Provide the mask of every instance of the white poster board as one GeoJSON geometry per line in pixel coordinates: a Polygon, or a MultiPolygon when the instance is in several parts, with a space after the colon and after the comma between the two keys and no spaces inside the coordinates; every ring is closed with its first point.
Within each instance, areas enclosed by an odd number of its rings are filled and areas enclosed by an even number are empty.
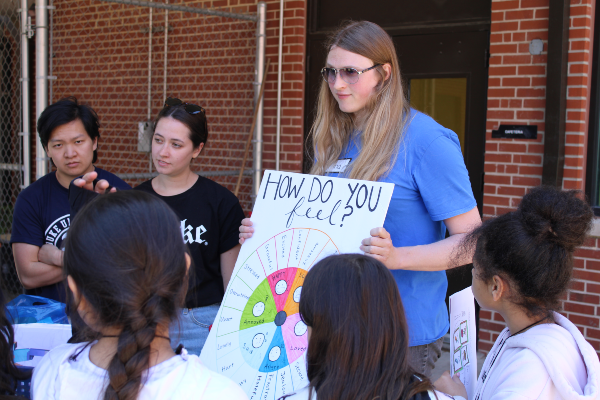
{"type": "Polygon", "coordinates": [[[242,387],[250,399],[274,400],[284,395],[296,392],[308,385],[305,356],[307,345],[307,328],[300,318],[298,307],[305,275],[317,261],[329,255],[343,253],[360,253],[361,240],[370,236],[370,230],[383,225],[393,190],[393,184],[298,174],[267,170],[264,174],[252,216],[255,231],[254,236],[243,244],[222,303],[200,358],[207,367],[232,379],[242,387]]]}
{"type": "Polygon", "coordinates": [[[475,392],[477,381],[477,363],[475,309],[474,298],[471,287],[469,287],[450,296],[450,333],[451,337],[450,344],[450,368],[451,376],[458,372],[460,373],[460,379],[465,386],[470,399],[475,392]]]}

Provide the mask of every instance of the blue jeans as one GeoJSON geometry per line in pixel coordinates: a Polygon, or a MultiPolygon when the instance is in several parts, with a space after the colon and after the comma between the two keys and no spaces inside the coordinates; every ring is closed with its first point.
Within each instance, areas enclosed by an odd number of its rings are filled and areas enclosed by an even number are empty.
{"type": "Polygon", "coordinates": [[[210,327],[213,323],[220,307],[220,302],[212,305],[190,309],[186,308],[180,309],[181,314],[179,320],[173,321],[170,326],[169,333],[171,340],[171,344],[174,349],[180,344],[183,344],[189,354],[194,354],[199,356],[208,336],[210,327]]]}

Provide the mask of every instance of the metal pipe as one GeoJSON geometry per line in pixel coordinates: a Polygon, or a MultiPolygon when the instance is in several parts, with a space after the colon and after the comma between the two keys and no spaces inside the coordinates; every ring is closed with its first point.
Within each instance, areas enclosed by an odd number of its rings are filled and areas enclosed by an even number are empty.
{"type": "MultiPolygon", "coordinates": [[[[167,98],[167,66],[168,44],[168,30],[169,10],[165,8],[165,21],[164,52],[164,63],[163,86],[163,103],[167,98]]],[[[167,5],[169,0],[165,0],[167,5]]]]}
{"type": "Polygon", "coordinates": [[[282,91],[282,70],[283,56],[282,52],[283,48],[283,27],[284,15],[283,17],[284,9],[284,0],[280,0],[279,42],[278,51],[278,67],[277,90],[277,107],[276,130],[276,170],[279,171],[280,169],[280,154],[281,122],[281,113],[282,91]]]}
{"type": "MultiPolygon", "coordinates": [[[[115,174],[120,178],[124,180],[133,179],[151,179],[157,176],[159,172],[153,172],[151,173],[119,173],[115,174]]],[[[239,170],[228,170],[226,171],[200,171],[195,173],[201,176],[207,177],[226,176],[235,176],[239,174],[239,170]]],[[[246,169],[243,173],[243,175],[253,175],[254,171],[250,169],[246,169]]]]}
{"type": "Polygon", "coordinates": [[[148,76],[147,99],[147,104],[148,108],[147,113],[147,120],[149,121],[151,118],[151,85],[152,69],[151,71],[152,65],[152,45],[153,23],[153,9],[149,7],[149,19],[148,42],[148,76]]]}
{"type": "Polygon", "coordinates": [[[22,146],[23,150],[22,161],[23,166],[22,170],[23,176],[22,183],[24,188],[29,186],[31,174],[30,117],[29,81],[28,22],[28,0],[21,0],[21,74],[22,118],[22,146]]]}
{"type": "MultiPolygon", "coordinates": [[[[263,85],[266,77],[264,69],[265,61],[266,29],[266,3],[261,1],[257,6],[257,14],[258,18],[257,29],[257,38],[256,65],[255,74],[256,78],[255,95],[255,102],[257,101],[260,91],[260,85],[263,85]]],[[[253,167],[254,171],[253,188],[253,199],[255,199],[259,191],[262,174],[263,126],[263,112],[264,96],[256,106],[258,110],[257,115],[255,131],[255,139],[253,167]]]]}
{"type": "MultiPolygon", "coordinates": [[[[49,11],[49,23],[48,36],[49,40],[48,61],[49,65],[48,74],[49,75],[48,88],[49,93],[48,98],[50,104],[53,98],[53,80],[56,79],[56,76],[53,76],[53,17],[54,13],[49,11]]],[[[50,0],[50,5],[49,10],[56,9],[53,5],[53,0],[50,0]]]]}
{"type": "MultiPolygon", "coordinates": [[[[153,25],[153,9],[149,7],[149,21],[148,38],[149,42],[148,47],[148,77],[147,100],[147,104],[148,108],[147,113],[147,121],[150,121],[152,117],[151,112],[152,106],[151,89],[151,85],[152,69],[151,71],[152,63],[152,47],[153,25]]],[[[153,168],[152,155],[150,151],[149,158],[148,170],[151,174],[153,168]]]]}
{"type": "MultiPolygon", "coordinates": [[[[35,25],[36,37],[36,121],[40,115],[46,108],[48,104],[48,13],[47,0],[36,0],[35,12],[36,16],[36,27],[35,25]]],[[[48,158],[39,138],[37,135],[36,148],[36,179],[39,179],[48,173],[48,158]]]]}
{"type": "Polygon", "coordinates": [[[181,6],[156,2],[152,2],[139,0],[99,0],[101,1],[135,6],[148,7],[160,9],[167,9],[173,11],[177,11],[201,14],[221,17],[254,21],[258,21],[258,17],[253,15],[233,13],[214,10],[205,9],[194,7],[181,6]]]}

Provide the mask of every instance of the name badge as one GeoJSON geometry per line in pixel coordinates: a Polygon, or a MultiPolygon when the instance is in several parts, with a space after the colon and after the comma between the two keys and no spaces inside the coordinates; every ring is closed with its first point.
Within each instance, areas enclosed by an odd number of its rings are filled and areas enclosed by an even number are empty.
{"type": "Polygon", "coordinates": [[[333,165],[326,170],[327,173],[339,173],[344,172],[351,161],[353,159],[349,158],[344,158],[346,159],[340,159],[333,165]]]}

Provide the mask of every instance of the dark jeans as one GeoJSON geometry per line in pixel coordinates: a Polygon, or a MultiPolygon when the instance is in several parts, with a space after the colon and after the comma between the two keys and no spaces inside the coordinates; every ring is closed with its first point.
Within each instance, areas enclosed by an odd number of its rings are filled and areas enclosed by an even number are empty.
{"type": "MultiPolygon", "coordinates": [[[[417,346],[409,347],[409,364],[415,371],[424,375],[429,378],[430,378],[436,362],[441,355],[441,351],[443,342],[443,337],[429,344],[417,346]]],[[[445,369],[449,369],[449,364],[445,369]]]]}

